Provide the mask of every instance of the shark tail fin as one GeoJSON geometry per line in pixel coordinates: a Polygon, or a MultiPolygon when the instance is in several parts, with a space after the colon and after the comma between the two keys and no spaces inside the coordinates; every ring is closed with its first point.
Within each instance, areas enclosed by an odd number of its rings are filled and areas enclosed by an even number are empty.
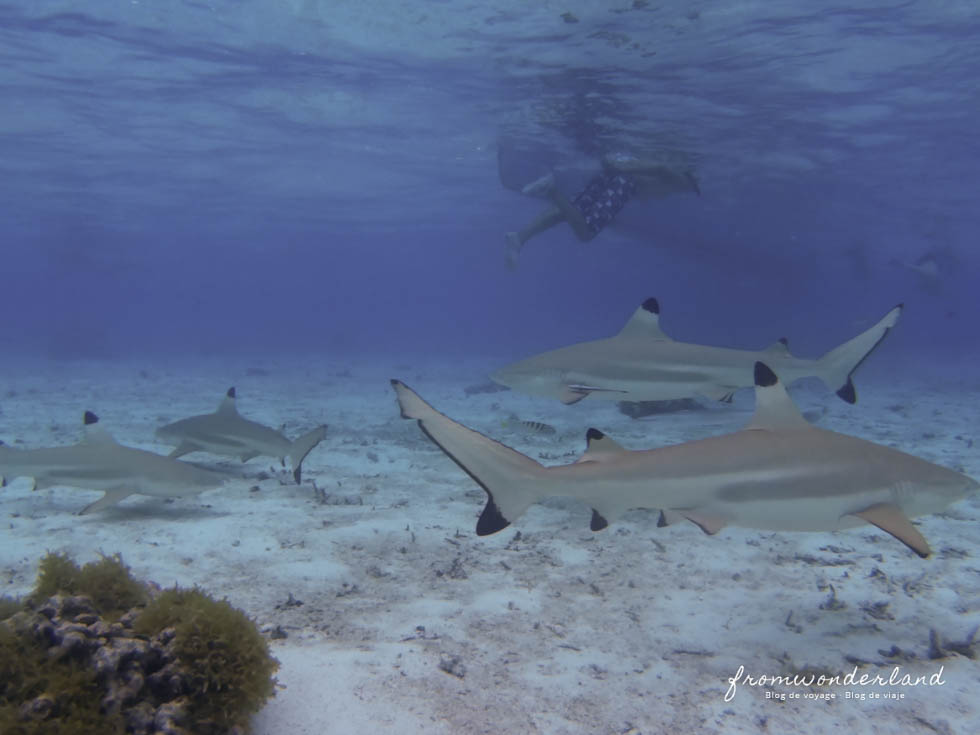
{"type": "Polygon", "coordinates": [[[298,485],[301,481],[301,466],[303,461],[310,451],[314,448],[326,437],[327,425],[322,425],[302,435],[292,442],[289,454],[292,462],[294,479],[298,485]]]}
{"type": "Polygon", "coordinates": [[[488,496],[487,503],[477,523],[476,531],[481,537],[503,530],[530,506],[546,497],[541,488],[546,469],[534,460],[449,418],[436,410],[401,381],[391,380],[392,385],[396,393],[402,417],[416,420],[423,432],[484,489],[488,496]]]}
{"type": "Polygon", "coordinates": [[[904,307],[900,304],[891,310],[877,323],[867,330],[828,352],[817,361],[816,373],[841,399],[852,404],[856,402],[856,393],[851,377],[857,368],[880,343],[896,323],[904,307]]]}

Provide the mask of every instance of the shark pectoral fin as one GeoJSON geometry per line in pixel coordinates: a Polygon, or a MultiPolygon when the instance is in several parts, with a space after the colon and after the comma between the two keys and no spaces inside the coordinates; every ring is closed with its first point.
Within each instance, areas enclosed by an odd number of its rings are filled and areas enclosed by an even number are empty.
{"type": "Polygon", "coordinates": [[[930,555],[931,550],[926,540],[899,507],[890,503],[883,503],[874,505],[863,511],[851,514],[862,519],[895,537],[922,558],[926,558],[930,555]]]}
{"type": "Polygon", "coordinates": [[[717,533],[727,524],[727,520],[721,517],[696,511],[676,510],[667,512],[672,512],[690,521],[699,527],[706,535],[713,535],[717,533]]]}
{"type": "Polygon", "coordinates": [[[87,514],[116,504],[133,493],[128,490],[120,488],[105,490],[105,494],[101,498],[87,506],[79,512],[79,515],[87,514]]]}
{"type": "Polygon", "coordinates": [[[169,453],[168,457],[174,459],[178,458],[187,454],[199,451],[199,447],[191,443],[183,442],[169,453]]]}
{"type": "Polygon", "coordinates": [[[619,389],[607,388],[578,384],[567,384],[562,386],[559,396],[559,400],[566,405],[574,404],[586,397],[595,392],[625,394],[629,391],[619,389]]]}
{"type": "Polygon", "coordinates": [[[558,397],[561,402],[566,405],[571,405],[576,403],[588,396],[589,392],[581,390],[568,386],[563,386],[558,397]]]}

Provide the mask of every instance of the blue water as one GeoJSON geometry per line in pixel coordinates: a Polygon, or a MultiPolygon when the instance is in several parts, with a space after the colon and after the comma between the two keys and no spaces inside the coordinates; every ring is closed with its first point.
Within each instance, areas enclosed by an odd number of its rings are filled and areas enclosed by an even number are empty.
{"type": "Polygon", "coordinates": [[[968,0],[943,2],[700,2],[526,4],[283,2],[125,2],[90,4],[35,0],[0,4],[0,228],[5,316],[0,345],[5,353],[69,358],[167,354],[419,352],[510,356],[615,332],[642,299],[658,296],[668,332],[686,340],[757,348],[786,335],[801,354],[814,354],[841,341],[900,301],[910,306],[887,349],[916,355],[974,350],[980,304],[976,242],[980,172],[977,80],[980,76],[980,8],[968,0]],[[703,194],[631,203],[614,227],[582,245],[564,224],[529,244],[516,274],[504,269],[503,234],[532,218],[542,204],[503,186],[497,174],[500,140],[541,149],[541,160],[581,165],[607,150],[676,151],[694,163],[703,194]],[[901,264],[938,251],[938,276],[930,282],[901,264]]]}
{"type": "Polygon", "coordinates": [[[976,662],[954,654],[932,662],[935,641],[973,641],[978,605],[974,500],[919,522],[937,554],[925,562],[872,528],[830,535],[726,530],[710,539],[683,524],[659,530],[653,514],[637,514],[592,537],[587,505],[556,502],[532,509],[506,532],[480,540],[471,532],[485,500],[478,487],[399,415],[387,378],[403,378],[446,413],[551,464],[579,457],[590,424],[636,449],[733,432],[747,420],[754,400],[747,389],[730,405],[635,422],[601,401],[572,406],[511,394],[466,396],[464,388],[505,363],[543,350],[614,334],[644,299],[658,298],[664,332],[682,341],[758,349],[786,336],[795,355],[814,358],[870,326],[899,302],[907,304],[899,323],[856,375],[860,403],[849,407],[816,381],[793,396],[823,426],[893,446],[975,476],[980,305],[980,4],[975,0],[499,0],[489,3],[443,0],[0,0],[0,439],[30,448],[75,444],[88,408],[122,444],[167,452],[152,436],[157,425],[210,410],[236,384],[245,417],[299,433],[327,421],[328,436],[304,464],[304,485],[281,484],[273,461],[234,465],[242,480],[197,499],[132,498],[105,513],[75,516],[96,494],[81,487],[32,491],[25,478],[3,491],[3,594],[26,594],[43,551],[67,551],[83,562],[120,549],[141,578],[202,586],[240,606],[268,632],[283,623],[291,636],[275,643],[285,687],[256,723],[258,734],[335,730],[350,709],[359,732],[399,731],[398,723],[418,723],[418,732],[736,732],[905,731],[976,732],[976,662]],[[702,192],[629,203],[613,225],[585,244],[562,224],[529,243],[514,273],[505,268],[504,236],[541,212],[542,202],[503,184],[509,173],[585,170],[609,151],[672,156],[693,166],[702,192]],[[887,674],[893,659],[927,674],[948,665],[950,686],[872,709],[775,707],[745,692],[729,706],[721,683],[742,665],[757,675],[811,665],[845,673],[856,660],[887,674]],[[520,437],[506,427],[510,414],[558,426],[556,438],[520,437]],[[446,677],[438,658],[464,654],[469,679],[446,677]],[[469,581],[451,573],[461,559],[469,581]]]}

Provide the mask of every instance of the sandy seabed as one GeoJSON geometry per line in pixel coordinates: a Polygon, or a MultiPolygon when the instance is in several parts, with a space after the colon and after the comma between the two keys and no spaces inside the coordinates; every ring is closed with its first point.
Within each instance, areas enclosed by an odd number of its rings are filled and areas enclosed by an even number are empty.
{"type": "MultiPolygon", "coordinates": [[[[740,391],[734,403],[634,420],[603,401],[569,406],[508,392],[466,394],[465,388],[484,383],[493,360],[400,359],[207,360],[7,364],[0,389],[0,437],[11,446],[28,448],[76,443],[82,435],[81,414],[89,408],[120,443],[166,453],[153,431],[166,422],[214,410],[228,386],[237,387],[241,415],[281,429],[290,439],[320,422],[329,424],[327,437],[306,459],[301,486],[269,457],[242,463],[199,453],[191,461],[233,470],[242,477],[198,497],[171,500],[134,496],[101,513],[76,515],[99,494],[65,487],[32,492],[29,478],[16,479],[1,491],[0,593],[19,596],[32,588],[39,558],[47,551],[66,551],[82,563],[118,551],[137,576],[164,585],[200,586],[246,611],[269,636],[279,662],[277,695],[252,722],[256,735],[316,733],[825,733],[842,727],[853,733],[980,733],[980,662],[962,654],[980,621],[980,498],[974,496],[917,523],[935,551],[926,561],[872,526],[836,533],[774,533],[729,527],[711,538],[689,523],[657,529],[655,512],[634,511],[601,533],[589,532],[590,509],[560,497],[537,505],[499,534],[479,539],[473,531],[486,494],[409,421],[400,419],[388,378],[401,378],[441,411],[547,464],[568,463],[581,455],[586,428],[596,426],[630,449],[647,448],[734,431],[751,416],[752,391],[740,391]],[[857,665],[859,675],[941,676],[942,683],[929,685],[753,686],[741,680],[732,697],[730,681],[742,667],[743,675],[850,674],[857,665]],[[509,416],[555,426],[555,435],[528,432],[509,416]]],[[[799,382],[790,393],[819,426],[871,439],[980,478],[980,449],[975,448],[980,382],[879,372],[858,375],[859,404],[849,407],[818,383],[799,382]]]]}

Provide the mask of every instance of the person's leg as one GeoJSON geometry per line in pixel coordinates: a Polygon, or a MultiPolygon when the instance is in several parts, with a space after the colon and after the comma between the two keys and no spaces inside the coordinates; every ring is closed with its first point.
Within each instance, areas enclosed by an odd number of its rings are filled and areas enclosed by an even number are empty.
{"type": "Polygon", "coordinates": [[[567,221],[580,241],[585,242],[592,240],[597,233],[589,226],[582,212],[555,187],[553,177],[545,177],[533,183],[535,195],[545,195],[555,204],[543,212],[527,226],[518,232],[505,232],[507,267],[512,270],[516,269],[517,259],[522,249],[528,240],[562,222],[567,221]]]}
{"type": "Polygon", "coordinates": [[[561,211],[555,207],[549,207],[524,228],[517,232],[509,232],[505,233],[507,266],[511,269],[516,268],[517,259],[526,242],[533,237],[557,225],[565,219],[561,211]]]}
{"type": "Polygon", "coordinates": [[[668,194],[687,191],[693,191],[700,196],[701,192],[696,178],[690,169],[680,169],[668,167],[656,161],[618,154],[606,154],[602,159],[602,165],[607,174],[613,175],[617,174],[630,175],[639,178],[637,182],[641,189],[648,189],[652,194],[664,196],[668,194]]]}
{"type": "Polygon", "coordinates": [[[562,218],[569,223],[578,239],[582,242],[587,242],[593,239],[597,233],[590,228],[584,216],[580,210],[557,189],[553,189],[547,194],[561,214],[562,218]]]}

